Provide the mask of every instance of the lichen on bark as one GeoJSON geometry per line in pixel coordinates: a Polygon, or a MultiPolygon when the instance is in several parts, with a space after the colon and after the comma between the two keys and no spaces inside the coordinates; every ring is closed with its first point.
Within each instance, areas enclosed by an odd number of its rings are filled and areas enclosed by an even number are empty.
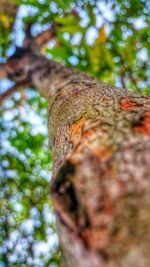
{"type": "Polygon", "coordinates": [[[15,58],[15,65],[10,62],[7,75],[15,81],[26,81],[41,92],[47,98],[49,105],[48,114],[49,136],[49,145],[53,155],[53,167],[52,196],[57,217],[60,241],[63,257],[63,267],[137,267],[150,267],[149,249],[150,239],[150,202],[149,198],[150,184],[150,166],[149,162],[150,156],[150,118],[149,114],[150,106],[150,96],[136,94],[130,91],[113,87],[99,81],[95,78],[83,73],[69,69],[57,63],[50,61],[32,49],[25,51],[21,58],[15,58]]]}

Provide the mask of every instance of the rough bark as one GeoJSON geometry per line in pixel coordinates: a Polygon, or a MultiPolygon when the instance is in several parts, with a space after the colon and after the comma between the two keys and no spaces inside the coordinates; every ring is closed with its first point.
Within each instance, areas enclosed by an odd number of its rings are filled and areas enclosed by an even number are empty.
{"type": "Polygon", "coordinates": [[[82,73],[68,69],[57,63],[48,60],[35,51],[25,51],[23,55],[15,59],[15,64],[10,62],[7,73],[10,78],[17,82],[27,81],[31,85],[38,89],[47,99],[49,104],[48,116],[49,134],[49,143],[53,156],[53,171],[52,196],[58,220],[59,237],[62,251],[63,267],[150,267],[150,256],[149,252],[150,242],[150,128],[150,96],[137,94],[123,89],[119,89],[103,83],[94,78],[82,73]]]}

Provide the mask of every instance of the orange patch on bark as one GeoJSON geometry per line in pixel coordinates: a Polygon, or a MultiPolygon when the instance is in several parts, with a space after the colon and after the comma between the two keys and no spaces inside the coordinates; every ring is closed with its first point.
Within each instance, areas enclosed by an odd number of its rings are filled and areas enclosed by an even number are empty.
{"type": "Polygon", "coordinates": [[[111,157],[112,153],[112,151],[106,147],[101,147],[103,148],[94,148],[93,147],[92,152],[94,155],[95,156],[100,159],[107,160],[111,157]]]}
{"type": "Polygon", "coordinates": [[[57,144],[60,145],[62,141],[62,140],[61,136],[58,136],[57,140],[57,144]]]}
{"type": "Polygon", "coordinates": [[[141,125],[134,127],[135,130],[146,135],[150,135],[150,111],[149,109],[146,113],[145,111],[145,115],[143,120],[142,125],[141,125]]]}
{"type": "Polygon", "coordinates": [[[83,116],[82,118],[78,120],[78,121],[72,124],[70,128],[71,138],[74,144],[75,143],[76,143],[80,137],[81,135],[82,127],[84,124],[86,120],[83,116]]]}
{"type": "Polygon", "coordinates": [[[86,130],[83,134],[83,137],[86,138],[90,137],[93,133],[93,129],[88,129],[90,130],[86,130]]]}
{"type": "Polygon", "coordinates": [[[87,246],[90,248],[99,249],[103,249],[107,246],[109,238],[109,230],[106,228],[101,229],[101,228],[96,229],[92,228],[94,229],[85,229],[82,233],[82,237],[83,237],[85,241],[87,246]]]}
{"type": "Polygon", "coordinates": [[[129,96],[125,97],[121,102],[121,106],[120,104],[122,110],[126,111],[131,110],[134,108],[140,108],[141,106],[134,102],[133,102],[129,96]]]}

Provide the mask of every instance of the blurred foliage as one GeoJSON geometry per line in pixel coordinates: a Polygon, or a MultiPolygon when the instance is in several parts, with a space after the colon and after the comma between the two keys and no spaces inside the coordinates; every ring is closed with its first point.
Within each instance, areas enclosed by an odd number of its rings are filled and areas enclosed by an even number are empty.
{"type": "Polygon", "coordinates": [[[0,180],[1,189],[0,194],[0,266],[5,266],[9,267],[16,266],[56,266],[59,262],[59,251],[57,254],[57,238],[55,228],[55,219],[52,210],[51,202],[49,199],[49,190],[51,163],[51,157],[47,150],[47,129],[46,110],[47,104],[44,98],[40,97],[35,92],[31,91],[26,93],[23,100],[17,93],[12,100],[6,101],[1,112],[0,126],[1,134],[0,155],[1,159],[0,180]],[[28,96],[28,103],[25,101],[28,96]]]}
{"type": "MultiPolygon", "coordinates": [[[[150,0],[127,0],[123,1],[117,0],[105,1],[83,0],[85,1],[75,0],[57,0],[53,1],[47,0],[16,0],[17,5],[22,6],[22,19],[24,24],[32,22],[33,35],[37,32],[37,28],[41,30],[49,27],[52,22],[56,22],[57,36],[55,41],[49,43],[49,46],[45,49],[45,53],[49,54],[50,57],[56,60],[63,61],[69,66],[74,66],[79,69],[90,73],[104,80],[114,84],[135,90],[141,90],[148,94],[150,90],[148,86],[150,78],[150,65],[149,67],[150,51],[149,47],[150,39],[150,0]]],[[[16,39],[13,34],[9,34],[10,25],[12,18],[2,14],[0,16],[0,46],[1,54],[6,57],[9,44],[15,44],[16,39]]]]}
{"type": "MultiPolygon", "coordinates": [[[[109,1],[79,0],[74,1],[70,0],[12,0],[17,4],[18,10],[16,21],[0,8],[0,61],[4,63],[14,51],[16,45],[21,45],[24,34],[24,28],[27,23],[32,23],[32,34],[35,35],[55,22],[56,26],[56,38],[48,43],[41,52],[50,58],[64,63],[70,67],[74,67],[91,74],[105,81],[115,85],[150,94],[149,82],[150,78],[150,68],[149,64],[150,52],[149,48],[150,38],[150,0],[142,0],[113,0],[109,1]]],[[[1,189],[0,194],[0,267],[14,267],[19,266],[24,267],[33,266],[37,267],[44,266],[58,266],[60,257],[55,230],[55,219],[52,210],[52,206],[49,196],[49,188],[51,165],[52,160],[47,148],[48,143],[46,110],[47,104],[43,97],[30,88],[24,93],[14,93],[12,100],[5,100],[1,110],[0,129],[1,133],[0,154],[1,159],[0,178],[1,189]]],[[[4,89],[4,82],[1,83],[1,93],[4,89]]]]}

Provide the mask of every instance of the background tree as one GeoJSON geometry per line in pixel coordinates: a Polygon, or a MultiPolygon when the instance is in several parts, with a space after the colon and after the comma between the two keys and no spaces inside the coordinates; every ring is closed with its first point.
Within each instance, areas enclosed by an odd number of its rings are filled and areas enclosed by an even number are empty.
{"type": "MultiPolygon", "coordinates": [[[[149,41],[149,1],[49,1],[25,1],[17,2],[0,0],[0,40],[1,62],[5,63],[14,53],[17,47],[27,46],[34,42],[41,47],[41,52],[48,57],[65,63],[68,67],[76,67],[114,85],[120,86],[148,93],[149,71],[148,61],[149,57],[148,45],[149,41]],[[27,35],[23,42],[24,34],[27,35]]],[[[1,85],[2,102],[1,113],[1,206],[1,247],[1,266],[51,266],[59,264],[59,254],[57,250],[57,238],[55,234],[55,221],[53,216],[48,187],[50,178],[51,158],[47,149],[47,130],[45,126],[47,122],[46,114],[47,102],[32,86],[27,88],[23,82],[16,87],[13,82],[2,80],[1,85]],[[8,90],[9,85],[13,86],[8,90]]],[[[0,77],[4,77],[4,67],[0,67],[0,77]]]]}

